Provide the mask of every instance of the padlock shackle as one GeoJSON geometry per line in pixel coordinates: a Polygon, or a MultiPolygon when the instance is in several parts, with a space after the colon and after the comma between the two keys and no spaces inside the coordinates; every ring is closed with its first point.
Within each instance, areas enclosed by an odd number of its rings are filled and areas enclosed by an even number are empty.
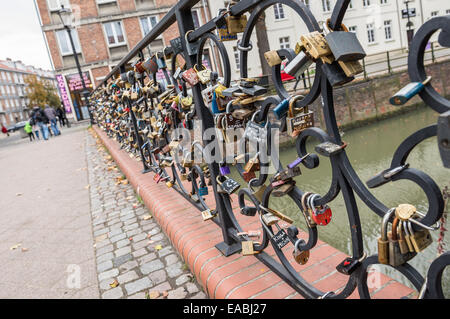
{"type": "Polygon", "coordinates": [[[392,224],[392,228],[391,232],[392,236],[392,240],[397,241],[398,241],[399,238],[398,233],[398,229],[399,223],[400,221],[398,217],[395,217],[392,224]]]}
{"type": "Polygon", "coordinates": [[[395,212],[395,208],[391,208],[383,217],[381,228],[381,238],[383,241],[387,241],[388,239],[387,231],[388,229],[388,223],[391,217],[394,213],[395,212]]]}
{"type": "Polygon", "coordinates": [[[340,28],[341,29],[335,30],[334,30],[330,27],[331,19],[332,18],[328,18],[324,24],[323,25],[328,29],[330,33],[334,31],[340,31],[349,32],[349,29],[344,25],[346,24],[341,23],[340,28]]]}
{"type": "Polygon", "coordinates": [[[292,118],[293,116],[294,118],[294,110],[298,111],[303,110],[304,112],[308,112],[308,106],[305,106],[298,109],[294,108],[296,107],[294,106],[297,101],[304,98],[304,96],[302,95],[295,95],[297,96],[293,96],[289,101],[288,117],[292,118]]]}

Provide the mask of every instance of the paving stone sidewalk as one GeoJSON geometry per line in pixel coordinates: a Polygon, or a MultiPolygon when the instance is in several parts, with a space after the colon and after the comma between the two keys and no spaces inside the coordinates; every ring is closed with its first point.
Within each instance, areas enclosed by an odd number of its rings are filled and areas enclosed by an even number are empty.
{"type": "Polygon", "coordinates": [[[86,146],[93,231],[100,295],[104,299],[133,298],[139,299],[148,298],[189,299],[203,299],[207,297],[171,244],[154,219],[150,218],[151,214],[145,206],[141,204],[131,185],[126,180],[106,150],[92,133],[86,132],[86,146]]]}

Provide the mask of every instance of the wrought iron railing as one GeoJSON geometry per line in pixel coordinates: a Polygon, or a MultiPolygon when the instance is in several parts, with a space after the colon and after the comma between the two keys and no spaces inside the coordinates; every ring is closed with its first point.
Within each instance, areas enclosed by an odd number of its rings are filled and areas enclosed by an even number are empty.
{"type": "MultiPolygon", "coordinates": [[[[450,103],[433,88],[433,82],[421,85],[427,78],[423,60],[425,48],[431,35],[441,29],[439,43],[448,47],[450,40],[450,16],[436,17],[425,23],[416,33],[408,57],[409,75],[424,102],[441,115],[439,123],[422,129],[408,137],[396,150],[390,167],[366,183],[371,189],[392,181],[408,180],[418,185],[427,196],[429,206],[426,214],[419,214],[412,205],[400,205],[393,209],[387,207],[373,195],[354,170],[349,160],[335,119],[332,82],[339,73],[342,79],[334,85],[342,85],[354,79],[350,74],[341,74],[345,63],[358,61],[330,61],[330,56],[312,57],[308,47],[274,50],[280,60],[285,59],[290,63],[302,54],[305,60],[315,61],[315,77],[308,93],[301,97],[291,97],[281,81],[280,63],[272,63],[272,81],[278,95],[264,96],[265,90],[247,77],[248,53],[253,47],[250,39],[260,16],[268,7],[280,3],[292,9],[304,23],[310,33],[318,30],[320,40],[324,32],[309,9],[300,0],[240,0],[221,10],[215,18],[195,30],[191,9],[200,0],[180,0],[168,13],[111,72],[92,94],[91,99],[96,105],[95,116],[98,123],[112,138],[116,138],[132,155],[141,159],[145,173],[151,171],[156,173],[154,179],[176,190],[201,211],[205,220],[212,220],[222,229],[223,241],[215,247],[226,256],[242,251],[246,254],[253,254],[293,288],[305,298],[347,298],[357,287],[361,298],[370,298],[367,282],[368,266],[379,263],[388,264],[404,275],[420,293],[420,298],[444,298],[442,287],[442,274],[450,259],[448,250],[433,261],[425,278],[406,261],[420,257],[420,250],[428,245],[427,232],[441,219],[444,209],[443,195],[437,184],[424,171],[408,166],[408,155],[421,141],[437,135],[444,167],[449,167],[449,125],[450,103]],[[352,256],[337,266],[338,271],[349,276],[345,287],[335,292],[321,291],[302,277],[297,269],[308,261],[309,252],[318,242],[318,229],[330,221],[331,213],[328,204],[342,192],[345,202],[351,234],[352,256]],[[379,236],[379,255],[365,256],[363,248],[363,238],[356,196],[387,223],[395,224],[393,233],[379,236]],[[331,184],[326,194],[312,194],[300,188],[291,177],[300,174],[299,163],[311,170],[319,166],[319,155],[330,160],[332,169],[331,184]],[[304,215],[309,237],[305,240],[298,238],[298,229],[294,226],[280,227],[280,220],[290,224],[290,218],[270,208],[270,199],[275,196],[286,196],[296,203],[299,213],[304,215]],[[213,42],[221,61],[221,79],[217,80],[218,74],[206,72],[207,80],[189,85],[188,75],[195,66],[201,71],[203,48],[208,41],[213,42]],[[299,159],[285,166],[270,149],[274,131],[293,131],[299,159]],[[234,153],[228,158],[221,152],[209,154],[208,149],[219,150],[228,139],[234,125],[246,130],[241,141],[250,143],[260,138],[259,149],[252,153],[249,147],[244,147],[241,155],[234,153]],[[224,46],[215,30],[237,42],[240,54],[241,83],[230,88],[230,62],[224,46]],[[301,114],[301,120],[313,121],[305,107],[321,97],[326,130],[314,127],[309,122],[304,126],[291,122],[295,117],[287,111],[289,104],[301,114]],[[169,48],[145,60],[143,49],[174,23],[178,25],[180,37],[172,40],[169,48]],[[237,194],[241,214],[254,217],[261,225],[262,239],[257,243],[253,242],[251,233],[243,231],[234,214],[230,198],[237,194]],[[201,140],[183,145],[185,137],[171,134],[178,127],[193,131],[193,118],[200,120],[202,133],[219,126],[219,135],[203,135],[201,140]],[[245,189],[229,177],[229,165],[234,165],[248,185],[245,189]],[[268,115],[273,105],[282,122],[281,127],[269,122],[268,115]],[[232,33],[230,25],[249,12],[246,24],[233,26],[242,29],[232,33]],[[318,140],[314,153],[306,153],[306,142],[311,138],[318,140]],[[164,88],[156,79],[157,70],[162,70],[169,86],[164,88]],[[269,244],[274,248],[276,258],[265,252],[269,244]],[[214,203],[204,198],[211,189],[214,194],[214,203]],[[424,244],[417,250],[412,238],[424,244]],[[268,166],[276,167],[276,174],[269,174],[268,166]],[[404,246],[397,246],[397,234],[404,246]],[[196,151],[202,159],[194,162],[196,151]],[[164,64],[171,59],[171,70],[164,64]],[[235,35],[243,30],[240,40],[235,35]]],[[[343,30],[342,22],[350,0],[338,0],[328,23],[331,33],[343,30]]]]}

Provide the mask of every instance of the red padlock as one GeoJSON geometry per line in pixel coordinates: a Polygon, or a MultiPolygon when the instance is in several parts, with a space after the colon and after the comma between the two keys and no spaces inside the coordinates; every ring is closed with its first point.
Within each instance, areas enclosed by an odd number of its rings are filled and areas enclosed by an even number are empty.
{"type": "Polygon", "coordinates": [[[155,181],[157,182],[155,183],[159,183],[159,182],[161,178],[161,177],[158,173],[156,174],[155,175],[153,179],[155,181]]]}
{"type": "Polygon", "coordinates": [[[325,226],[329,224],[331,220],[332,216],[332,212],[330,207],[327,205],[323,205],[325,206],[320,206],[319,208],[313,207],[312,210],[311,216],[314,221],[317,225],[325,226]]]}

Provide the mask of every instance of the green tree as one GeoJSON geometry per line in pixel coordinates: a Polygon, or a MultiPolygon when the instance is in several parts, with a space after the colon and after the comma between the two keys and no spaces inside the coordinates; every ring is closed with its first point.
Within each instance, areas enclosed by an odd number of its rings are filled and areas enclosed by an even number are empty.
{"type": "Polygon", "coordinates": [[[56,92],[56,88],[53,87],[49,81],[44,80],[40,80],[34,75],[29,75],[24,80],[27,86],[26,90],[27,92],[26,96],[29,100],[29,104],[27,106],[30,108],[37,106],[44,108],[46,104],[51,105],[49,106],[57,107],[61,104],[59,96],[56,92]]]}

